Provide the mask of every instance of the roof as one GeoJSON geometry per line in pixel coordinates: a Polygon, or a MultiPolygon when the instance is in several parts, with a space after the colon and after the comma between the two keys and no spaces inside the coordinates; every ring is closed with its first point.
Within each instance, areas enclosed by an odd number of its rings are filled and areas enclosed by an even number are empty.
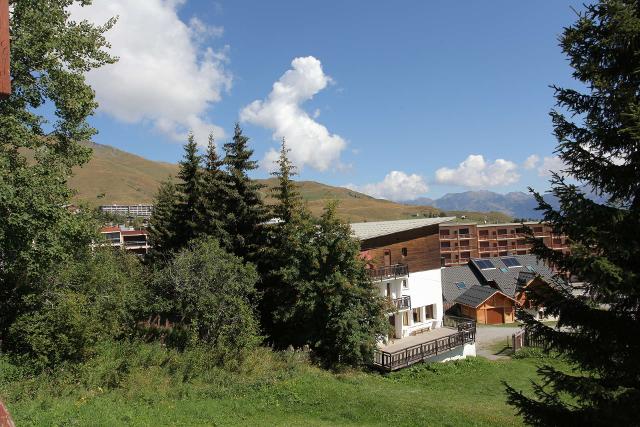
{"type": "Polygon", "coordinates": [[[364,240],[392,234],[438,224],[452,220],[455,217],[440,217],[436,218],[428,218],[405,220],[386,221],[370,222],[352,223],[351,228],[354,235],[360,240],[364,240]]]}
{"type": "Polygon", "coordinates": [[[471,221],[466,222],[449,222],[445,224],[440,224],[444,227],[470,226],[485,227],[515,226],[519,226],[526,225],[524,226],[537,225],[548,225],[543,222],[535,221],[526,221],[522,223],[518,222],[500,223],[482,223],[471,221]]]}
{"type": "Polygon", "coordinates": [[[476,286],[473,286],[461,295],[455,299],[455,302],[461,304],[475,308],[479,306],[483,303],[489,298],[496,293],[501,293],[500,291],[489,286],[474,285],[476,286]]]}
{"type": "Polygon", "coordinates": [[[119,226],[109,226],[105,227],[102,227],[100,230],[101,233],[106,233],[119,232],[121,231],[119,226]]]}
{"type": "Polygon", "coordinates": [[[441,274],[442,279],[443,299],[448,302],[453,302],[471,287],[477,285],[499,290],[507,296],[513,298],[521,286],[518,282],[518,277],[521,272],[533,273],[541,277],[550,284],[567,288],[569,285],[556,279],[553,272],[541,261],[534,255],[515,255],[499,257],[478,259],[472,259],[467,265],[443,268],[441,274]],[[509,267],[503,262],[504,258],[515,258],[521,265],[509,267]],[[482,268],[477,262],[490,261],[493,268],[482,268]],[[467,286],[462,288],[456,284],[464,282],[467,286]]]}
{"type": "Polygon", "coordinates": [[[148,231],[146,230],[128,230],[127,231],[123,231],[120,233],[124,236],[131,235],[144,235],[148,234],[148,231]]]}

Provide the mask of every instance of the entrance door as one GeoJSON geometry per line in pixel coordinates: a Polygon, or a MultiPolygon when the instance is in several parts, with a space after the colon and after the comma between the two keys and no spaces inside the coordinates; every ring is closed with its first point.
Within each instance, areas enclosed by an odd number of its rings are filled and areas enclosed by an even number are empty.
{"type": "Polygon", "coordinates": [[[391,255],[390,250],[385,250],[384,253],[384,265],[386,266],[390,266],[391,264],[391,255]]]}
{"type": "Polygon", "coordinates": [[[487,324],[500,324],[504,323],[503,312],[504,311],[500,308],[492,308],[486,310],[487,320],[486,318],[487,324]]]}
{"type": "Polygon", "coordinates": [[[390,338],[394,339],[398,337],[396,337],[395,318],[395,315],[391,315],[388,319],[389,319],[389,324],[391,325],[391,329],[392,331],[390,335],[390,338]]]}

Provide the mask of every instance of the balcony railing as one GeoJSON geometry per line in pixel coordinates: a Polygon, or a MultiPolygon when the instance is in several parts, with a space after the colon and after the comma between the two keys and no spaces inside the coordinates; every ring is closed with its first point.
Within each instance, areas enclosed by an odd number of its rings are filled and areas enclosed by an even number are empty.
{"type": "Polygon", "coordinates": [[[397,264],[393,265],[377,268],[369,269],[368,273],[372,280],[376,280],[393,279],[409,275],[409,270],[407,265],[401,264],[397,264]]]}
{"type": "Polygon", "coordinates": [[[458,234],[458,237],[461,239],[470,239],[474,237],[476,237],[472,234],[458,234]]]}
{"type": "Polygon", "coordinates": [[[396,298],[392,300],[392,302],[396,309],[399,310],[411,309],[411,301],[410,296],[401,296],[400,298],[396,298]]]}
{"type": "Polygon", "coordinates": [[[148,244],[146,240],[128,240],[124,242],[126,247],[135,246],[144,246],[148,244]]]}

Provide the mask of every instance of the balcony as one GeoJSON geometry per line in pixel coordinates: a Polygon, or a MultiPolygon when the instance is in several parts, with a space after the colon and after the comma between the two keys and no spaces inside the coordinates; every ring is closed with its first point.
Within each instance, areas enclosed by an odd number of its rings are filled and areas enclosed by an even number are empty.
{"type": "Polygon", "coordinates": [[[371,279],[374,280],[397,279],[395,278],[405,277],[409,275],[409,270],[407,265],[401,264],[397,264],[393,265],[377,268],[369,269],[368,273],[371,279]]]}
{"type": "Polygon", "coordinates": [[[473,234],[458,234],[459,239],[471,239],[475,237],[473,234]]]}
{"type": "Polygon", "coordinates": [[[125,240],[124,245],[125,243],[125,247],[130,247],[145,246],[148,244],[146,240],[125,240]]]}
{"type": "Polygon", "coordinates": [[[404,310],[411,309],[411,301],[410,296],[401,296],[400,298],[396,298],[392,300],[393,305],[394,305],[397,310],[404,310]]]}
{"type": "Polygon", "coordinates": [[[440,240],[455,240],[457,239],[457,235],[442,235],[441,233],[440,238],[440,240]]]}

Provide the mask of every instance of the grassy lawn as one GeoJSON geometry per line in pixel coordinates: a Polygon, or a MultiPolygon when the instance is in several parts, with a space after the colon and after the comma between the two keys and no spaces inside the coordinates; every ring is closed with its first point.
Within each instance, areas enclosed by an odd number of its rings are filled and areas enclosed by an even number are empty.
{"type": "Polygon", "coordinates": [[[118,361],[105,368],[100,361],[85,368],[82,374],[17,379],[8,366],[0,364],[0,393],[19,426],[40,425],[309,425],[323,426],[344,425],[429,425],[458,426],[521,425],[521,421],[505,402],[503,380],[520,389],[530,390],[529,380],[535,377],[535,369],[540,360],[535,358],[494,361],[477,358],[444,364],[420,365],[387,375],[356,371],[344,373],[334,373],[322,370],[292,356],[263,351],[253,359],[244,372],[232,373],[218,369],[208,370],[191,378],[184,366],[174,361],[159,360],[151,349],[151,356],[140,357],[145,363],[132,362],[125,370],[118,361]]]}

